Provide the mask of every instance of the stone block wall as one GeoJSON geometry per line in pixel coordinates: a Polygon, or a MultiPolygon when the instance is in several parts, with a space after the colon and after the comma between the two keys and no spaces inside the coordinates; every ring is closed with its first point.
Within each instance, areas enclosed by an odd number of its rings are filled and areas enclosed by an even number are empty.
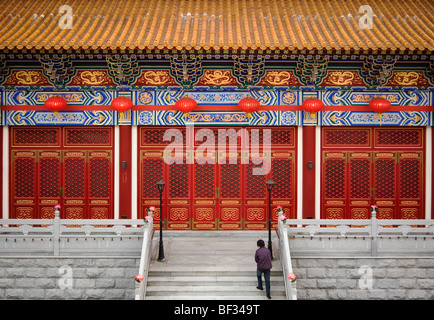
{"type": "Polygon", "coordinates": [[[340,300],[344,299],[359,300],[382,300],[415,299],[419,300],[434,299],[434,257],[420,258],[409,258],[405,257],[393,258],[380,257],[370,258],[326,258],[314,257],[310,258],[296,258],[292,260],[293,269],[297,276],[297,292],[299,300],[340,300]]]}
{"type": "Polygon", "coordinates": [[[134,277],[138,271],[140,258],[99,258],[56,258],[52,257],[6,258],[2,257],[0,261],[0,299],[10,300],[15,299],[41,300],[46,299],[52,300],[73,299],[110,299],[117,300],[121,299],[134,300],[134,277]]]}
{"type": "MultiPolygon", "coordinates": [[[[299,300],[331,300],[336,299],[367,300],[371,299],[382,300],[411,299],[425,300],[434,298],[434,257],[403,257],[385,258],[381,257],[369,258],[356,257],[352,258],[314,257],[295,257],[292,261],[294,271],[297,275],[297,291],[299,300]]],[[[0,257],[0,299],[12,300],[19,299],[37,299],[60,300],[65,299],[134,300],[134,277],[138,271],[140,258],[131,257],[100,257],[94,258],[82,257],[67,258],[45,257],[0,257]]]]}

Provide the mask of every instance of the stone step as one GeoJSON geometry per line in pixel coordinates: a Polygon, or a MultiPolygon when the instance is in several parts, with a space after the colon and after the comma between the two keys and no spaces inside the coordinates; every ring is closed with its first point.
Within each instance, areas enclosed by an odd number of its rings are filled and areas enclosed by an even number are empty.
{"type": "MultiPolygon", "coordinates": [[[[236,296],[226,295],[222,296],[212,295],[196,294],[198,295],[182,296],[171,295],[159,296],[147,296],[145,300],[171,300],[169,301],[176,300],[252,300],[268,300],[264,293],[261,296],[257,295],[256,296],[250,295],[236,296]]],[[[285,296],[277,296],[271,293],[272,300],[286,300],[285,296]]]]}
{"type": "MultiPolygon", "coordinates": [[[[255,288],[257,284],[256,279],[246,279],[241,281],[237,280],[227,280],[223,281],[219,280],[210,280],[206,278],[201,280],[200,279],[200,283],[195,282],[190,279],[180,279],[167,281],[163,280],[155,279],[148,279],[148,287],[155,286],[162,287],[170,285],[175,286],[188,286],[186,285],[195,286],[213,286],[217,285],[222,286],[233,286],[233,283],[238,283],[238,286],[251,287],[255,288]]],[[[272,286],[282,285],[282,281],[281,278],[273,278],[269,279],[272,286]]]]}
{"type": "MultiPolygon", "coordinates": [[[[194,292],[211,292],[217,295],[225,294],[229,292],[233,295],[245,295],[247,290],[251,294],[255,293],[260,294],[264,294],[265,290],[263,291],[256,289],[255,285],[251,286],[243,285],[189,285],[181,284],[183,285],[168,285],[148,286],[147,291],[147,295],[153,294],[154,295],[163,295],[169,292],[179,294],[184,294],[194,292]]],[[[284,286],[272,286],[273,291],[276,293],[284,292],[284,286]]]]}
{"type": "MultiPolygon", "coordinates": [[[[250,271],[246,272],[234,271],[230,272],[214,271],[186,272],[175,271],[165,272],[160,270],[158,271],[149,271],[148,278],[146,300],[168,299],[175,300],[192,300],[196,299],[205,300],[256,300],[265,298],[265,282],[263,291],[256,289],[257,281],[255,272],[250,271]]],[[[271,291],[273,299],[285,299],[285,290],[281,271],[273,271],[270,278],[271,284],[271,291]]]]}
{"type": "MultiPolygon", "coordinates": [[[[149,268],[147,287],[146,300],[267,300],[264,283],[264,290],[257,290],[256,264],[254,260],[257,239],[265,237],[264,232],[215,232],[165,232],[164,248],[166,261],[161,262],[155,261],[158,254],[158,243],[154,236],[153,256],[149,268]]],[[[279,260],[278,247],[275,240],[274,262],[271,271],[271,293],[272,299],[286,299],[281,263],[279,260]]]]}

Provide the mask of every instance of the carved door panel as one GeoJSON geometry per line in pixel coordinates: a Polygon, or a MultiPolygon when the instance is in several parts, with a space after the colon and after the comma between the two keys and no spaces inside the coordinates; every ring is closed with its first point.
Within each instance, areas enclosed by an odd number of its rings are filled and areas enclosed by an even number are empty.
{"type": "MultiPolygon", "coordinates": [[[[146,209],[154,205],[155,209],[153,216],[155,229],[159,229],[160,209],[160,198],[157,186],[157,182],[161,180],[165,181],[164,172],[165,167],[163,157],[163,152],[159,151],[146,151],[142,150],[140,153],[140,164],[139,195],[140,202],[139,205],[140,211],[138,215],[138,219],[144,219],[148,214],[146,209]]],[[[166,197],[164,192],[163,197],[163,205],[166,205],[165,201],[166,197]]]]}
{"type": "Polygon", "coordinates": [[[396,152],[374,152],[374,165],[373,190],[372,195],[375,205],[379,207],[377,217],[379,219],[392,219],[397,218],[396,214],[397,196],[397,172],[396,170],[397,156],[396,152]]]}
{"type": "Polygon", "coordinates": [[[347,188],[348,172],[346,162],[347,156],[346,152],[323,152],[323,166],[322,170],[323,174],[322,184],[323,196],[323,218],[328,219],[344,219],[347,203],[347,188]]]}
{"type": "Polygon", "coordinates": [[[424,219],[424,214],[422,208],[424,207],[423,190],[423,156],[422,152],[398,152],[398,169],[399,189],[397,190],[399,197],[399,201],[397,207],[397,217],[403,219],[424,219]]]}
{"type": "Polygon", "coordinates": [[[37,154],[35,151],[12,151],[11,160],[12,171],[11,178],[11,201],[12,205],[11,212],[11,218],[24,219],[28,219],[37,218],[38,214],[37,205],[37,164],[36,160],[37,154]]]}
{"type": "Polygon", "coordinates": [[[231,230],[241,229],[243,221],[242,216],[242,176],[241,153],[237,152],[233,153],[225,152],[219,153],[218,174],[219,180],[217,190],[218,220],[218,229],[231,230]]]}
{"type": "Polygon", "coordinates": [[[112,155],[111,151],[88,151],[88,185],[87,206],[89,209],[88,215],[90,219],[108,219],[113,218],[112,214],[113,196],[112,197],[113,183],[112,160],[112,155]]]}
{"type": "Polygon", "coordinates": [[[208,230],[217,228],[217,210],[216,199],[218,198],[217,177],[217,167],[215,161],[215,154],[213,154],[214,163],[204,163],[200,164],[196,163],[192,166],[194,171],[192,182],[193,187],[192,188],[194,194],[193,198],[192,213],[192,228],[196,230],[208,230]]]}
{"type": "Polygon", "coordinates": [[[265,142],[262,130],[257,129],[259,133],[259,150],[263,159],[263,145],[273,145],[277,151],[272,156],[269,150],[265,166],[262,162],[255,164],[250,157],[251,144],[250,131],[243,128],[225,128],[221,127],[217,129],[195,128],[189,132],[184,128],[141,127],[138,132],[140,155],[139,199],[140,219],[146,215],[146,208],[152,205],[158,207],[154,218],[159,220],[159,195],[156,189],[156,182],[162,178],[166,183],[163,199],[163,204],[166,214],[164,228],[173,229],[213,230],[266,229],[268,221],[268,196],[265,183],[268,179],[275,179],[277,185],[273,205],[273,223],[277,222],[277,205],[283,205],[289,216],[295,216],[295,186],[295,128],[268,129],[271,133],[265,142]],[[176,141],[182,141],[182,157],[176,163],[176,141]],[[170,141],[165,141],[164,137],[169,129],[173,129],[170,141]]]}
{"type": "Polygon", "coordinates": [[[11,163],[12,167],[11,176],[11,217],[54,218],[54,205],[61,204],[61,218],[113,218],[113,163],[112,159],[113,137],[113,127],[96,128],[74,127],[17,127],[11,129],[11,163]]]}
{"type": "Polygon", "coordinates": [[[284,210],[284,213],[287,218],[296,219],[295,201],[296,197],[295,178],[295,153],[292,151],[273,151],[271,158],[272,163],[271,170],[271,178],[275,184],[272,193],[272,218],[271,220],[273,224],[277,223],[278,215],[277,206],[281,206],[284,210]]]}
{"type": "Polygon", "coordinates": [[[254,173],[259,173],[263,165],[261,164],[256,164],[250,159],[248,164],[246,164],[244,172],[245,176],[245,184],[243,189],[244,195],[244,210],[245,214],[244,225],[244,229],[263,229],[267,228],[268,214],[267,202],[268,196],[266,188],[267,175],[254,173]]]}
{"type": "Polygon", "coordinates": [[[323,152],[322,183],[322,217],[327,218],[367,219],[371,217],[370,204],[378,206],[377,219],[419,219],[424,217],[424,196],[423,192],[424,180],[423,153],[423,128],[379,128],[369,129],[363,128],[359,130],[343,128],[323,128],[323,136],[322,140],[323,152]]]}
{"type": "Polygon", "coordinates": [[[166,213],[168,216],[166,217],[168,229],[191,229],[191,202],[192,166],[186,163],[185,154],[182,160],[166,166],[166,170],[167,192],[166,194],[168,198],[167,203],[167,209],[166,213]]]}
{"type": "Polygon", "coordinates": [[[47,219],[54,219],[54,214],[53,207],[57,204],[61,204],[62,181],[61,180],[61,151],[39,151],[37,164],[38,170],[37,179],[38,177],[38,211],[39,215],[38,218],[47,219]]]}
{"type": "Polygon", "coordinates": [[[347,152],[348,162],[348,177],[349,175],[348,184],[348,207],[347,214],[345,214],[345,218],[352,219],[370,219],[370,209],[372,193],[372,152],[347,152]]]}
{"type": "Polygon", "coordinates": [[[112,218],[113,196],[112,197],[113,183],[112,160],[111,151],[69,151],[63,151],[63,180],[63,186],[61,190],[63,194],[63,210],[60,212],[62,217],[68,219],[108,219],[112,218]]]}
{"type": "Polygon", "coordinates": [[[63,210],[61,210],[61,217],[65,219],[79,219],[88,218],[86,212],[86,178],[86,151],[63,151],[63,182],[64,186],[63,193],[63,210]]]}

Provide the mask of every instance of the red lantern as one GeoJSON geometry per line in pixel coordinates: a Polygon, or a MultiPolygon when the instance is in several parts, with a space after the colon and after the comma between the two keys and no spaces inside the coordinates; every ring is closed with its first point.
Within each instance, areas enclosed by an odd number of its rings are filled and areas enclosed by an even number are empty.
{"type": "Polygon", "coordinates": [[[54,112],[54,115],[57,116],[58,111],[65,109],[67,105],[67,102],[63,97],[59,96],[53,96],[49,98],[44,102],[44,106],[48,109],[54,112]]]}
{"type": "Polygon", "coordinates": [[[246,112],[248,117],[251,117],[251,113],[255,112],[260,106],[260,102],[257,100],[249,96],[239,101],[238,105],[240,109],[244,112],[246,112]]]}
{"type": "Polygon", "coordinates": [[[120,112],[121,117],[123,117],[125,112],[132,108],[133,104],[133,103],[130,98],[125,97],[121,96],[112,100],[111,105],[116,111],[120,112]]]}
{"type": "Polygon", "coordinates": [[[187,97],[183,97],[183,98],[178,100],[175,104],[175,106],[178,110],[182,112],[186,115],[194,109],[196,108],[197,104],[197,103],[194,99],[187,97]]]}
{"type": "Polygon", "coordinates": [[[374,111],[377,112],[379,118],[381,119],[382,117],[382,113],[386,112],[391,109],[391,103],[389,100],[379,97],[381,98],[376,98],[372,99],[369,103],[369,107],[374,111]]]}
{"type": "Polygon", "coordinates": [[[315,118],[315,113],[323,109],[324,105],[324,104],[320,99],[312,97],[305,99],[302,104],[302,108],[307,112],[309,112],[312,118],[315,118]]]}

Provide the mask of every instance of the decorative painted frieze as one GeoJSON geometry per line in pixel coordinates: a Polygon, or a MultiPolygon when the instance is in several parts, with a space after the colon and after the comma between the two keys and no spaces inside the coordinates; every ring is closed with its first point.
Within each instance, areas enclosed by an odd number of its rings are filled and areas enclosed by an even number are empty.
{"type": "Polygon", "coordinates": [[[424,106],[429,105],[429,92],[420,90],[390,91],[365,91],[365,88],[352,88],[355,90],[347,91],[333,90],[321,91],[321,98],[325,105],[334,106],[342,105],[347,106],[367,106],[371,100],[378,97],[383,97],[390,101],[393,106],[405,106],[409,105],[416,106],[424,106]]]}
{"type": "Polygon", "coordinates": [[[48,111],[30,110],[31,111],[13,110],[2,111],[2,125],[16,126],[23,125],[117,125],[115,114],[117,112],[107,111],[60,111],[55,116],[53,112],[48,111]]]}
{"type": "Polygon", "coordinates": [[[65,87],[69,83],[76,72],[71,59],[70,56],[66,55],[59,56],[55,55],[49,56],[50,55],[45,55],[38,58],[42,66],[43,73],[47,80],[57,89],[61,89],[65,87]]]}
{"type": "Polygon", "coordinates": [[[137,58],[132,56],[123,55],[121,56],[107,56],[106,60],[107,60],[108,73],[116,84],[124,86],[129,86],[136,82],[141,73],[138,63],[137,58]]]}
{"type": "Polygon", "coordinates": [[[367,85],[375,87],[385,85],[392,74],[393,69],[396,62],[396,57],[390,57],[384,58],[381,56],[376,57],[372,56],[366,57],[362,67],[360,71],[360,74],[364,80],[367,85]]]}
{"type": "Polygon", "coordinates": [[[381,118],[375,112],[351,111],[321,111],[319,117],[319,125],[324,126],[335,126],[339,125],[344,126],[433,126],[432,117],[432,112],[418,111],[413,112],[399,111],[392,111],[384,113],[381,118]]]}
{"type": "MultiPolygon", "coordinates": [[[[63,97],[69,105],[109,105],[115,96],[115,92],[113,91],[96,90],[90,91],[78,91],[79,88],[75,88],[77,91],[51,91],[49,87],[47,91],[30,91],[28,87],[18,87],[17,90],[6,90],[4,93],[4,100],[1,102],[5,105],[43,105],[48,98],[55,95],[63,97]]],[[[70,89],[74,89],[71,86],[70,89]]]]}
{"type": "Polygon", "coordinates": [[[203,75],[201,60],[200,58],[196,56],[192,57],[184,55],[180,56],[171,56],[170,61],[170,71],[171,75],[175,78],[176,82],[184,88],[191,88],[199,79],[203,75]]]}
{"type": "Polygon", "coordinates": [[[315,86],[319,85],[327,74],[327,71],[329,58],[324,56],[317,58],[308,58],[301,55],[298,60],[296,65],[295,74],[299,80],[303,85],[310,86],[315,86]]]}
{"type": "Polygon", "coordinates": [[[258,83],[265,72],[265,57],[256,57],[250,56],[246,57],[242,56],[238,56],[234,58],[233,74],[241,85],[245,88],[249,86],[253,86],[258,83]]]}
{"type": "Polygon", "coordinates": [[[381,119],[375,112],[365,111],[319,111],[314,118],[304,111],[288,111],[266,110],[254,112],[250,118],[244,113],[237,111],[200,111],[192,112],[185,116],[182,112],[171,110],[152,110],[128,111],[123,114],[113,111],[106,110],[102,111],[61,111],[56,115],[51,111],[29,110],[2,110],[2,125],[16,126],[21,125],[134,125],[157,126],[183,126],[189,123],[196,125],[212,125],[281,126],[317,125],[324,126],[433,126],[433,112],[417,111],[410,112],[404,111],[393,111],[384,113],[381,119]]]}

